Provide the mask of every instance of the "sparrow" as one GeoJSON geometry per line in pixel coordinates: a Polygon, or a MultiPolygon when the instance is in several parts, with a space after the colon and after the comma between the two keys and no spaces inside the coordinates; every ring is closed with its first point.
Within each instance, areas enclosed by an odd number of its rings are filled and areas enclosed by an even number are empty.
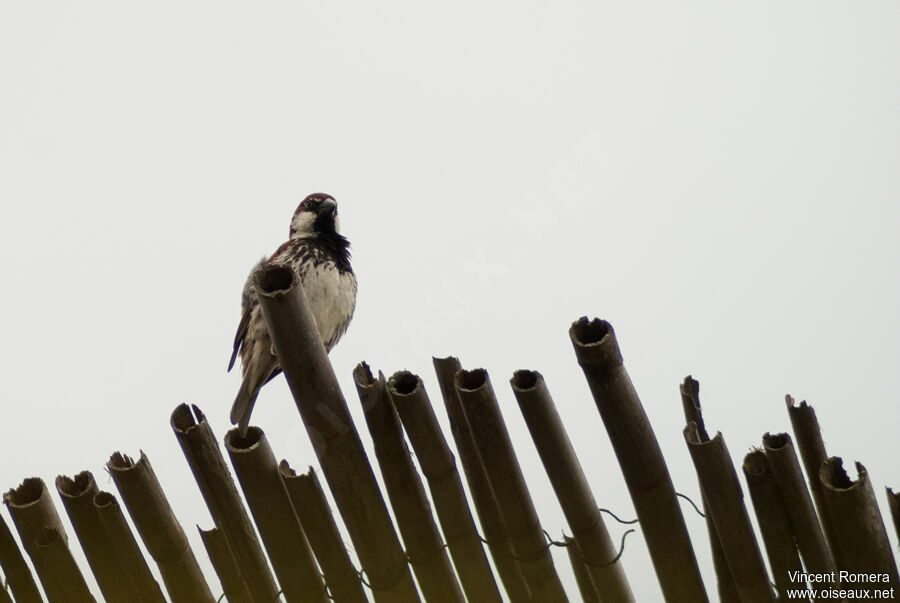
{"type": "MultiPolygon", "coordinates": [[[[332,196],[322,193],[312,193],[299,204],[291,220],[289,238],[267,259],[263,258],[256,266],[268,263],[281,263],[290,265],[298,276],[325,348],[329,353],[346,331],[354,313],[357,290],[357,280],[350,263],[349,241],[341,235],[336,201],[332,196]]],[[[251,272],[243,288],[241,304],[242,316],[238,326],[228,367],[229,372],[233,367],[237,356],[241,357],[243,379],[230,413],[231,424],[237,424],[240,435],[245,435],[256,399],[263,385],[282,372],[260,307],[251,272]]]]}

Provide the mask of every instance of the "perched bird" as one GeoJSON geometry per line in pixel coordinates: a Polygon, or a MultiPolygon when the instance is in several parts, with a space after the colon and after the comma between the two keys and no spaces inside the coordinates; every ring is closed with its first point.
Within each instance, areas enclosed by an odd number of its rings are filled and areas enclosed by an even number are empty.
{"type": "MultiPolygon", "coordinates": [[[[357,289],[357,281],[350,264],[349,242],[340,232],[337,205],[333,197],[323,193],[315,193],[306,197],[298,206],[291,221],[289,238],[267,259],[262,259],[258,265],[269,263],[282,263],[290,265],[299,277],[311,312],[315,320],[326,351],[330,351],[347,330],[355,308],[357,289]]],[[[282,371],[264,320],[252,279],[248,277],[242,296],[242,317],[238,326],[228,370],[232,369],[238,354],[241,358],[243,379],[230,413],[230,421],[237,425],[241,435],[245,435],[256,399],[262,386],[282,371]]]]}

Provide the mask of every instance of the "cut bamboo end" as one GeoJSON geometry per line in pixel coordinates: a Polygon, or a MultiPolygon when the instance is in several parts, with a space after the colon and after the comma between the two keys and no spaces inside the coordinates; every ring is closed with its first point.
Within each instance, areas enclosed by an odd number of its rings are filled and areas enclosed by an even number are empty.
{"type": "Polygon", "coordinates": [[[173,411],[170,423],[216,527],[220,529],[250,592],[256,599],[271,600],[276,597],[278,590],[261,546],[223,456],[217,440],[202,411],[196,406],[181,404],[173,411]]]}
{"type": "Polygon", "coordinates": [[[567,601],[566,596],[547,548],[546,539],[518,462],[493,389],[486,370],[480,369],[457,371],[454,382],[464,414],[472,433],[476,450],[498,504],[502,510],[513,552],[518,560],[523,575],[535,599],[543,601],[567,601]]]}
{"type": "Polygon", "coordinates": [[[44,591],[49,599],[77,603],[94,603],[94,598],[90,593],[83,576],[70,551],[66,534],[43,479],[38,478],[27,478],[20,486],[7,492],[4,499],[24,547],[32,561],[44,591]]]}
{"type": "Polygon", "coordinates": [[[582,317],[573,323],[569,331],[575,352],[608,435],[636,510],[664,598],[674,601],[704,601],[708,599],[685,523],[663,455],[644,409],[625,368],[614,330],[608,322],[596,318],[592,320],[582,317]]]}
{"type": "Polygon", "coordinates": [[[788,599],[788,591],[803,588],[804,584],[791,579],[792,572],[802,572],[803,568],[796,545],[788,513],[783,500],[780,495],[765,452],[760,449],[755,449],[744,457],[743,469],[776,586],[780,598],[784,600],[788,599]]]}
{"type": "Polygon", "coordinates": [[[297,474],[283,459],[279,466],[279,472],[316,557],[322,569],[331,598],[337,603],[367,603],[368,599],[363,589],[359,574],[351,561],[328,503],[317,476],[311,466],[305,474],[297,474]]]}
{"type": "Polygon", "coordinates": [[[224,443],[234,469],[282,592],[288,601],[299,601],[327,603],[328,599],[324,583],[306,536],[295,513],[280,476],[276,459],[264,433],[260,428],[251,426],[243,436],[236,428],[226,433],[224,443]]]}
{"type": "Polygon", "coordinates": [[[107,463],[107,467],[143,543],[157,565],[166,590],[173,603],[213,603],[215,599],[190,547],[185,534],[163,491],[147,456],[141,451],[137,462],[120,452],[113,453],[107,463]]]}
{"type": "Polygon", "coordinates": [[[585,315],[573,323],[569,331],[570,338],[574,346],[579,364],[583,366],[590,366],[600,371],[612,369],[623,364],[623,358],[618,345],[613,327],[609,322],[596,318],[589,320],[585,315]]]}
{"type": "Polygon", "coordinates": [[[766,433],[762,439],[765,451],[780,494],[785,504],[804,565],[810,572],[826,575],[833,575],[837,568],[812,502],[810,494],[803,479],[801,468],[790,436],[785,433],[770,434],[766,433]]]}
{"type": "Polygon", "coordinates": [[[819,476],[822,482],[826,505],[833,518],[838,531],[838,541],[842,551],[842,557],[848,565],[845,569],[852,573],[876,573],[888,575],[890,585],[900,591],[900,579],[894,557],[866,469],[861,463],[856,463],[858,478],[853,481],[844,469],[842,458],[832,457],[825,461],[820,469],[819,476]]]}
{"type": "Polygon", "coordinates": [[[775,601],[774,597],[743,499],[743,493],[722,435],[718,433],[708,441],[702,441],[696,422],[690,422],[684,431],[685,439],[699,479],[704,498],[714,523],[736,589],[742,601],[775,601]]]}
{"type": "Polygon", "coordinates": [[[467,600],[489,603],[500,603],[502,599],[477,531],[457,469],[455,459],[442,433],[430,401],[420,378],[408,371],[398,371],[387,381],[388,392],[421,468],[427,480],[436,513],[467,600]]]}
{"type": "Polygon", "coordinates": [[[573,570],[583,569],[591,578],[591,588],[601,600],[628,602],[634,600],[619,559],[582,468],[542,375],[538,371],[518,370],[513,375],[510,382],[519,407],[574,538],[569,545],[570,558],[573,546],[577,548],[580,565],[573,563],[573,570]]]}

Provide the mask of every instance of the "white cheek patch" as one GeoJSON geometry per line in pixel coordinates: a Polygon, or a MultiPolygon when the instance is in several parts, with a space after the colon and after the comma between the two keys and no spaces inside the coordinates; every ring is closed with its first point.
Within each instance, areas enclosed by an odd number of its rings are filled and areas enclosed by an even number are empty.
{"type": "Polygon", "coordinates": [[[295,214],[291,224],[293,232],[297,234],[306,234],[313,233],[313,225],[317,216],[314,212],[304,211],[295,214]]]}

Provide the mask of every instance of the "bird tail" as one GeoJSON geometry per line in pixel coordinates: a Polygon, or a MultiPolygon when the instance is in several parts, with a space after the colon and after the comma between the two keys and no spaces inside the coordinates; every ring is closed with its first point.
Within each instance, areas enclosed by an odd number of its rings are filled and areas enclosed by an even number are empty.
{"type": "Polygon", "coordinates": [[[237,424],[239,433],[242,436],[246,435],[249,424],[250,417],[255,403],[260,390],[260,386],[251,386],[251,376],[247,375],[243,380],[231,409],[230,418],[232,424],[237,424]]]}

